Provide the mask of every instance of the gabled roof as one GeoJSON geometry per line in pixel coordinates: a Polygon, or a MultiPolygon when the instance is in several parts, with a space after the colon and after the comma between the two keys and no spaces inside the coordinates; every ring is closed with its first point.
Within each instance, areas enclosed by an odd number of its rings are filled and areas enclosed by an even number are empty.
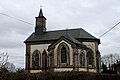
{"type": "Polygon", "coordinates": [[[46,41],[51,40],[56,40],[62,36],[65,36],[67,32],[68,33],[70,33],[68,34],[77,39],[79,38],[80,39],[91,39],[98,40],[98,39],[87,32],[83,29],[81,28],[77,28],[79,29],[74,29],[62,30],[48,31],[44,32],[44,34],[40,35],[35,35],[35,33],[32,33],[25,42],[25,43],[30,42],[34,42],[39,41],[37,42],[41,41],[45,41],[48,40],[46,41]]]}
{"type": "Polygon", "coordinates": [[[83,44],[69,34],[67,32],[66,35],[62,36],[56,40],[50,45],[49,44],[48,50],[49,50],[61,41],[63,40],[67,42],[73,46],[77,47],[86,48],[86,45],[83,44]]]}
{"type": "Polygon", "coordinates": [[[74,43],[80,45],[81,44],[83,43],[81,43],[73,37],[68,33],[65,33],[67,34],[62,36],[66,38],[69,40],[74,43]]]}

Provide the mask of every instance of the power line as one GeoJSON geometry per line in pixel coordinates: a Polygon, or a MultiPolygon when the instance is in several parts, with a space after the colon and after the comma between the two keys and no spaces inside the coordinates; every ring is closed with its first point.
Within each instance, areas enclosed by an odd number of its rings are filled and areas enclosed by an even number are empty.
{"type": "Polygon", "coordinates": [[[26,23],[30,25],[35,25],[33,24],[28,22],[21,19],[16,18],[4,13],[0,13],[0,14],[8,17],[22,22],[26,23]]]}
{"type": "MultiPolygon", "coordinates": [[[[33,24],[28,22],[14,17],[8,15],[4,13],[0,13],[0,14],[11,18],[22,22],[26,23],[30,25],[35,25],[33,24]]],[[[120,22],[119,22],[116,24],[111,28],[105,32],[101,35],[98,37],[100,38],[106,34],[118,25],[120,24],[120,22]]]]}
{"type": "Polygon", "coordinates": [[[106,34],[118,25],[120,24],[120,22],[118,22],[118,23],[114,25],[114,26],[105,32],[100,36],[99,37],[99,38],[105,35],[106,34]]]}

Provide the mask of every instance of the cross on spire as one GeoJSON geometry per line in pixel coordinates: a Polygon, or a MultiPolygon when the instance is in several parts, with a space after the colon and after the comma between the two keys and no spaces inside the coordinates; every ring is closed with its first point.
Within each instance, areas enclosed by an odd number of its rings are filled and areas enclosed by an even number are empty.
{"type": "Polygon", "coordinates": [[[40,5],[41,10],[42,9],[42,5],[40,5]]]}

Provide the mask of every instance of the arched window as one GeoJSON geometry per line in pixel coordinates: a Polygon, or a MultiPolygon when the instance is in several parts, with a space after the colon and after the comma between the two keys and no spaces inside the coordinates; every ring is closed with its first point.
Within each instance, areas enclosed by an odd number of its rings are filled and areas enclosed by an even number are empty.
{"type": "Polygon", "coordinates": [[[66,48],[63,46],[61,49],[61,63],[66,63],[67,61],[67,57],[66,48]]]}
{"type": "Polygon", "coordinates": [[[93,52],[90,48],[87,53],[87,55],[88,65],[93,65],[94,59],[93,52]]]}
{"type": "Polygon", "coordinates": [[[33,66],[33,68],[39,68],[40,64],[40,53],[37,49],[35,52],[34,50],[33,56],[32,56],[33,58],[32,62],[33,66]]]}
{"type": "Polygon", "coordinates": [[[58,68],[60,66],[65,66],[65,67],[70,65],[70,51],[69,47],[66,43],[62,42],[63,43],[60,43],[57,49],[57,64],[58,68]]]}
{"type": "Polygon", "coordinates": [[[82,51],[81,50],[80,57],[80,66],[85,66],[85,53],[82,51]]]}

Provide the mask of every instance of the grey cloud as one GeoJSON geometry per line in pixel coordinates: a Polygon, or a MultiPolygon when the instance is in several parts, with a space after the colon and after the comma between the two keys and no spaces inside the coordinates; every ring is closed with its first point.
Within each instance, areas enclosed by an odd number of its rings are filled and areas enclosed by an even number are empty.
{"type": "MultiPolygon", "coordinates": [[[[120,20],[119,15],[120,17],[120,4],[119,6],[120,1],[118,0],[91,0],[56,0],[34,0],[36,1],[30,0],[2,0],[0,3],[0,12],[5,13],[16,18],[24,20],[33,24],[35,24],[35,18],[38,14],[40,6],[41,5],[43,5],[43,12],[47,19],[47,29],[50,30],[62,29],[71,28],[80,28],[80,27],[84,29],[90,33],[98,37],[102,34],[107,30],[109,29],[120,20]]],[[[0,15],[0,37],[1,35],[0,42],[0,49],[8,48],[9,50],[10,48],[9,53],[15,55],[22,54],[23,57],[25,53],[25,46],[23,43],[23,42],[34,30],[35,25],[31,25],[18,21],[2,15],[0,15]],[[15,52],[13,52],[17,49],[15,48],[19,48],[17,50],[19,51],[15,52]]],[[[118,25],[117,27],[101,38],[100,50],[102,53],[102,55],[107,53],[114,52],[118,52],[120,51],[113,47],[119,47],[120,45],[118,44],[120,39],[119,37],[120,30],[118,25]]],[[[19,65],[19,60],[17,65],[17,61],[15,62],[14,62],[17,66],[22,66],[25,64],[20,64],[19,65]]]]}

